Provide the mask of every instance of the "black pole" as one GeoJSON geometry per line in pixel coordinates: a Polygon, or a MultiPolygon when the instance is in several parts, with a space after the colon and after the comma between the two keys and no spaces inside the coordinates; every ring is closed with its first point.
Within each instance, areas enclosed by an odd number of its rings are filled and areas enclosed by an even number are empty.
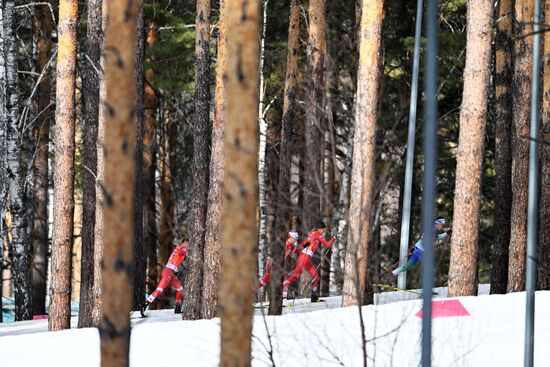
{"type": "Polygon", "coordinates": [[[425,92],[426,96],[424,107],[425,112],[424,125],[424,180],[422,209],[423,243],[424,248],[422,274],[423,300],[422,345],[422,367],[431,367],[431,336],[432,290],[434,279],[434,261],[433,250],[434,232],[433,234],[435,191],[435,177],[437,158],[437,76],[438,72],[437,57],[438,42],[437,35],[437,0],[427,0],[427,16],[426,20],[427,28],[427,41],[425,79],[425,92]]]}

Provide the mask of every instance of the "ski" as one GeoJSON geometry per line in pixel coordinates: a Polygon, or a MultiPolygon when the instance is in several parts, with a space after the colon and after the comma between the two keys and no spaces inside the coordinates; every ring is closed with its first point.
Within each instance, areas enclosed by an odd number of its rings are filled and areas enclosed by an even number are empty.
{"type": "MultiPolygon", "coordinates": [[[[403,291],[419,295],[422,295],[422,292],[420,292],[408,289],[401,288],[393,286],[387,284],[383,284],[377,283],[378,284],[373,284],[374,287],[377,287],[383,290],[402,291],[403,291]]],[[[439,295],[437,292],[433,291],[432,290],[432,295],[439,295]]]]}

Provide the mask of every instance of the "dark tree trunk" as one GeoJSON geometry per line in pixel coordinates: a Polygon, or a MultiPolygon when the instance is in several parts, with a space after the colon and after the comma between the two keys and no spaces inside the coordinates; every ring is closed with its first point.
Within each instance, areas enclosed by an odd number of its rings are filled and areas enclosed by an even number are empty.
{"type": "Polygon", "coordinates": [[[510,15],[513,9],[512,0],[500,0],[496,20],[495,51],[495,105],[494,109],[495,117],[495,169],[496,173],[495,182],[494,242],[492,251],[491,268],[491,294],[503,294],[507,292],[508,272],[508,255],[510,239],[511,208],[512,198],[511,175],[511,158],[512,98],[513,52],[512,18],[510,15]]]}
{"type": "Polygon", "coordinates": [[[52,116],[50,101],[51,79],[50,70],[43,70],[49,68],[51,55],[51,36],[53,29],[52,17],[48,6],[42,5],[35,9],[35,25],[37,36],[37,49],[38,55],[37,66],[38,72],[44,72],[44,76],[37,88],[37,111],[38,115],[34,134],[36,149],[34,164],[34,217],[33,228],[31,237],[33,258],[32,259],[33,305],[33,315],[42,315],[46,313],[45,305],[47,289],[46,288],[48,256],[48,169],[49,133],[52,116]]]}
{"type": "Polygon", "coordinates": [[[269,301],[269,315],[280,315],[282,311],[282,282],[284,271],[284,245],[289,230],[291,201],[290,186],[290,172],[293,128],[295,123],[296,115],[296,82],[298,70],[298,43],[300,31],[299,17],[300,13],[300,0],[292,0],[290,6],[290,13],[289,32],[287,52],[287,63],[281,133],[281,141],[279,157],[279,170],[277,190],[275,225],[274,229],[275,239],[272,243],[271,254],[273,260],[272,275],[270,286],[269,301]]]}
{"type": "Polygon", "coordinates": [[[193,140],[193,198],[191,204],[190,252],[189,261],[189,270],[186,277],[186,296],[183,303],[183,319],[196,319],[200,318],[202,290],[204,252],[204,239],[206,223],[206,214],[208,206],[209,167],[210,159],[210,87],[210,59],[209,55],[210,45],[209,39],[210,25],[210,0],[197,0],[195,59],[195,74],[196,78],[195,103],[195,118],[193,140]]]}
{"type": "Polygon", "coordinates": [[[82,75],[84,119],[83,130],[83,164],[84,168],[82,174],[82,205],[83,205],[81,238],[82,242],[80,301],[78,327],[90,327],[94,324],[92,319],[93,301],[95,229],[96,213],[97,142],[97,134],[99,114],[99,83],[100,57],[102,38],[102,23],[101,0],[88,0],[87,9],[87,25],[86,56],[83,63],[82,75]]]}
{"type": "Polygon", "coordinates": [[[139,0],[138,5],[136,37],[135,72],[136,94],[136,151],[134,215],[134,280],[133,310],[137,310],[140,306],[146,297],[146,263],[144,235],[144,205],[145,199],[143,185],[143,146],[144,124],[144,72],[143,68],[144,48],[144,32],[143,3],[139,0]]]}
{"type": "Polygon", "coordinates": [[[14,1],[4,1],[4,25],[6,64],[6,89],[7,129],[7,167],[9,207],[12,220],[10,245],[11,249],[14,288],[15,292],[15,321],[28,320],[32,318],[32,291],[30,275],[30,244],[28,234],[28,219],[24,202],[25,198],[24,188],[25,176],[21,163],[22,151],[22,136],[19,126],[20,111],[16,41],[15,34],[15,6],[14,1]]]}

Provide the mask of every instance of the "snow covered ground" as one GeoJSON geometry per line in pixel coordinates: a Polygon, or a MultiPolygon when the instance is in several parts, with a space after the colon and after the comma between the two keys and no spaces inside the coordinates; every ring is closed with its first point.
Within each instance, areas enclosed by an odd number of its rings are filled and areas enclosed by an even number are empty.
{"type": "MultiPolygon", "coordinates": [[[[283,317],[262,316],[263,309],[255,309],[253,337],[253,366],[362,366],[363,355],[358,307],[339,308],[340,297],[330,297],[323,303],[311,304],[306,300],[297,300],[293,307],[285,307],[283,317]]],[[[445,299],[446,289],[435,289],[442,296],[434,299],[434,308],[442,317],[433,318],[433,366],[522,366],[523,360],[525,305],[525,293],[445,299]],[[444,316],[457,310],[466,316],[444,316]]],[[[131,366],[217,366],[219,354],[219,319],[192,321],[183,321],[170,310],[150,311],[148,319],[132,318],[131,366]]],[[[47,320],[37,320],[0,325],[0,360],[2,366],[99,366],[99,336],[96,329],[76,329],[47,333],[47,320]]],[[[369,366],[418,366],[420,362],[421,318],[417,315],[422,307],[422,300],[415,299],[395,302],[404,298],[419,298],[416,294],[408,292],[388,292],[377,296],[377,305],[362,308],[368,342],[367,353],[369,366]]],[[[550,290],[536,293],[535,366],[548,366],[550,358],[550,290]]],[[[488,287],[480,288],[480,294],[487,293],[488,287]]]]}

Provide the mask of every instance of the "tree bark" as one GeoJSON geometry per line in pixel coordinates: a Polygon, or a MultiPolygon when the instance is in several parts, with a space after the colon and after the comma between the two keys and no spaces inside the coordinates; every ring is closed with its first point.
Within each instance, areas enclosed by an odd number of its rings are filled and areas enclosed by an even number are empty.
{"type": "Polygon", "coordinates": [[[107,7],[105,37],[105,49],[114,51],[105,53],[106,66],[105,70],[106,100],[107,111],[105,129],[105,180],[104,243],[109,245],[104,247],[103,298],[103,315],[99,328],[101,340],[101,356],[102,366],[129,366],[130,326],[129,313],[132,305],[133,283],[134,278],[133,269],[133,215],[135,167],[135,133],[136,83],[134,78],[135,64],[135,41],[138,7],[138,2],[108,2],[107,7]]]}
{"type": "Polygon", "coordinates": [[[381,62],[381,32],[383,15],[383,0],[376,1],[363,1],[361,14],[359,62],[358,67],[356,122],[353,150],[353,163],[352,167],[349,218],[349,237],[345,259],[345,269],[342,302],[342,306],[359,305],[364,304],[367,279],[366,273],[368,262],[368,245],[370,237],[373,202],[373,193],[375,170],[376,129],[379,83],[381,62]]]}
{"type": "MultiPolygon", "coordinates": [[[[550,265],[546,259],[550,259],[550,234],[548,230],[550,227],[550,194],[550,145],[546,144],[540,144],[540,174],[539,211],[538,236],[539,240],[538,257],[538,266],[537,289],[542,290],[550,290],[550,265]]],[[[543,92],[541,114],[541,124],[539,133],[539,137],[543,142],[550,143],[550,39],[550,35],[547,31],[543,33],[544,41],[543,46],[544,50],[543,69],[543,92]]],[[[543,29],[550,27],[550,1],[544,1],[544,25],[543,29]]]]}
{"type": "Polygon", "coordinates": [[[57,78],[56,87],[56,122],[54,139],[55,151],[54,178],[54,208],[53,212],[54,224],[52,242],[52,248],[50,298],[51,302],[48,329],[52,331],[70,328],[70,301],[72,264],[71,260],[72,254],[74,218],[74,168],[75,146],[75,90],[76,48],[77,36],[76,32],[78,4],[76,0],[61,0],[59,10],[57,78]]]}
{"type": "Polygon", "coordinates": [[[516,0],[515,5],[516,28],[514,32],[516,37],[515,41],[514,70],[512,94],[513,119],[512,136],[512,179],[511,235],[509,249],[508,284],[507,288],[508,292],[524,291],[525,286],[525,273],[527,230],[528,174],[528,144],[530,113],[531,85],[531,75],[533,52],[533,37],[529,36],[533,32],[532,22],[534,10],[534,3],[529,0],[516,0]]]}
{"type": "MultiPolygon", "coordinates": [[[[44,77],[37,87],[37,110],[38,114],[34,134],[36,149],[34,161],[34,208],[33,227],[31,236],[32,246],[32,254],[33,315],[42,315],[46,313],[45,306],[47,289],[46,285],[48,265],[48,171],[49,135],[51,120],[50,97],[51,83],[50,70],[44,72],[44,77]]],[[[35,27],[37,36],[36,45],[38,54],[37,63],[37,68],[39,72],[49,67],[51,55],[51,36],[53,29],[52,17],[48,6],[42,5],[35,9],[35,27]]]]}
{"type": "Polygon", "coordinates": [[[28,221],[25,204],[24,182],[26,174],[23,170],[21,161],[22,153],[22,136],[19,126],[20,111],[17,56],[15,29],[15,6],[14,1],[4,1],[4,24],[6,67],[6,84],[7,134],[7,148],[6,152],[7,166],[9,209],[12,219],[10,247],[11,251],[15,300],[15,321],[28,320],[32,318],[32,291],[30,275],[30,242],[28,236],[28,221]]]}
{"type": "Polygon", "coordinates": [[[310,230],[322,219],[320,209],[320,193],[323,180],[320,174],[321,151],[320,144],[324,113],[325,68],[326,64],[326,8],[325,0],[310,0],[308,9],[309,17],[309,36],[307,50],[307,79],[308,87],[305,132],[305,149],[303,206],[304,210],[303,221],[304,233],[310,230]]]}
{"type": "Polygon", "coordinates": [[[496,173],[495,184],[494,238],[491,262],[491,294],[506,294],[508,277],[508,257],[510,237],[512,191],[511,181],[512,159],[511,152],[512,102],[513,50],[512,18],[513,4],[512,0],[499,0],[496,24],[495,47],[495,161],[495,169],[496,173]]]}
{"type": "MultiPolygon", "coordinates": [[[[104,145],[105,139],[105,125],[107,114],[105,100],[106,102],[105,63],[105,39],[102,37],[100,61],[101,64],[99,86],[99,100],[98,123],[96,149],[97,153],[96,201],[96,207],[94,249],[94,271],[93,298],[92,322],[95,327],[98,327],[102,317],[103,276],[104,222],[104,203],[105,153],[104,145]]],[[[101,13],[102,29],[103,34],[105,34],[106,25],[107,1],[103,1],[101,13]]]]}
{"type": "Polygon", "coordinates": [[[258,62],[260,35],[260,7],[259,0],[235,0],[228,3],[228,18],[227,48],[228,52],[227,77],[227,90],[232,92],[227,94],[227,119],[225,145],[226,166],[224,196],[224,224],[222,236],[223,249],[222,268],[224,275],[222,281],[220,314],[221,318],[221,343],[220,366],[251,366],[252,302],[258,237],[258,224],[256,218],[258,207],[258,62]]]}
{"type": "Polygon", "coordinates": [[[227,8],[225,0],[220,0],[219,9],[220,14],[216,74],[215,101],[215,120],[212,125],[212,149],[210,161],[210,177],[204,248],[204,266],[202,296],[201,317],[208,319],[216,316],[219,299],[219,292],[221,253],[221,241],[223,198],[223,180],[225,160],[224,155],[224,135],[226,116],[226,107],[225,92],[226,84],[224,80],[227,65],[226,56],[227,52],[226,37],[227,8]]]}
{"type": "Polygon", "coordinates": [[[293,129],[296,118],[296,82],[298,70],[298,53],[300,29],[300,0],[291,0],[290,7],[290,16],[287,52],[287,64],[284,95],[279,160],[279,171],[277,191],[275,223],[275,241],[272,242],[271,253],[273,264],[271,271],[272,275],[269,297],[269,315],[278,315],[282,314],[282,281],[284,273],[284,244],[287,238],[288,226],[290,222],[290,210],[291,206],[290,185],[291,146],[293,129]]]}
{"type": "Polygon", "coordinates": [[[94,326],[92,317],[93,303],[95,227],[96,217],[96,193],[97,161],[97,130],[99,114],[99,81],[100,57],[102,38],[101,10],[102,0],[88,0],[87,7],[87,20],[86,55],[82,74],[84,119],[83,130],[83,148],[82,197],[82,229],[81,234],[82,248],[80,296],[78,327],[90,327],[94,326]]]}
{"type": "Polygon", "coordinates": [[[460,115],[460,131],[457,158],[456,181],[454,203],[453,225],[456,230],[451,243],[451,257],[449,275],[449,297],[477,295],[477,261],[481,194],[480,190],[483,158],[488,92],[490,73],[491,50],[493,17],[492,0],[483,1],[469,1],[467,13],[467,44],[462,103],[460,115]]]}
{"type": "MultiPolygon", "coordinates": [[[[6,175],[0,175],[0,309],[3,309],[2,298],[4,294],[3,291],[5,275],[4,262],[4,254],[5,248],[8,244],[5,225],[5,220],[7,213],[7,205],[6,201],[7,195],[6,188],[8,183],[6,175]]],[[[0,116],[7,116],[7,97],[6,62],[6,57],[0,57],[0,116]]],[[[7,119],[0,119],[0,168],[2,172],[6,172],[6,151],[7,129],[7,119]]],[[[0,54],[5,55],[6,42],[5,41],[5,16],[4,7],[0,5],[0,54]]],[[[2,312],[0,312],[0,322],[3,322],[2,312]]]]}
{"type": "Polygon", "coordinates": [[[132,310],[138,310],[146,297],[146,280],[147,260],[145,251],[144,232],[144,203],[145,201],[143,183],[143,146],[144,124],[144,71],[143,67],[144,55],[144,33],[143,2],[138,0],[137,5],[138,11],[137,15],[136,38],[135,69],[136,99],[136,151],[135,182],[134,209],[134,264],[135,270],[133,304],[132,310]]]}
{"type": "Polygon", "coordinates": [[[187,297],[184,298],[183,307],[183,319],[200,319],[202,291],[205,231],[208,202],[209,169],[210,153],[209,149],[210,139],[210,59],[209,55],[210,45],[209,39],[210,25],[210,0],[198,0],[196,4],[196,32],[195,55],[195,78],[196,82],[195,97],[195,119],[193,137],[193,198],[191,204],[191,223],[189,269],[186,279],[187,297]]]}

